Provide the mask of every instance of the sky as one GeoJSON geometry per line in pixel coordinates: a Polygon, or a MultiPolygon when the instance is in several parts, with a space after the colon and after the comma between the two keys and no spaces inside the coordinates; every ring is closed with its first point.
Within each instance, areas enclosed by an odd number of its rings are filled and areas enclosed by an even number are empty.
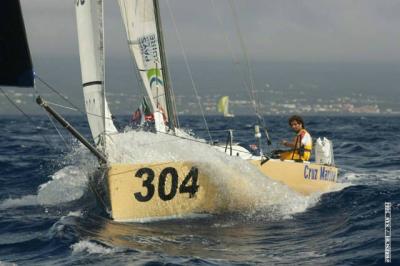
{"type": "MultiPolygon", "coordinates": [[[[239,0],[233,0],[238,11],[238,21],[244,37],[250,57],[255,60],[295,61],[399,61],[400,27],[400,1],[396,0],[239,0]]],[[[175,41],[175,30],[172,24],[168,6],[170,6],[188,54],[192,58],[222,58],[230,56],[223,47],[225,45],[224,34],[233,32],[233,21],[229,3],[230,0],[160,0],[164,30],[169,41],[167,48],[169,56],[180,56],[181,52],[175,41]],[[222,26],[218,21],[218,15],[222,18],[222,26]]],[[[69,56],[78,55],[74,5],[74,0],[21,0],[33,55],[39,56],[69,56]]],[[[121,17],[115,0],[105,0],[105,19],[108,57],[125,57],[127,51],[121,17]]],[[[237,38],[231,37],[230,40],[237,42],[237,38]]]]}
{"type": "MultiPolygon", "coordinates": [[[[178,32],[191,67],[195,70],[194,76],[200,87],[224,87],[223,80],[233,75],[222,71],[217,73],[225,63],[244,56],[240,45],[239,38],[234,26],[236,21],[239,25],[249,59],[253,63],[258,66],[285,63],[304,63],[306,69],[311,64],[332,64],[341,65],[374,64],[378,66],[384,64],[400,66],[400,1],[395,0],[222,0],[160,0],[161,12],[168,59],[176,73],[171,74],[179,91],[184,91],[190,82],[181,75],[184,70],[181,51],[176,32],[178,32]],[[237,18],[235,21],[230,8],[229,1],[233,1],[237,11],[237,18]],[[207,74],[207,84],[199,80],[207,74]],[[215,69],[209,64],[203,62],[215,62],[215,69]],[[172,21],[172,16],[176,20],[177,29],[172,21]]],[[[36,73],[54,86],[59,88],[74,101],[81,101],[80,72],[74,0],[20,0],[22,7],[32,56],[36,73]]],[[[116,0],[105,0],[105,23],[107,80],[117,93],[125,93],[130,90],[135,80],[122,22],[116,0]]],[[[257,78],[261,87],[269,81],[261,80],[264,73],[259,73],[257,78]]],[[[394,84],[389,84],[393,94],[394,84]]],[[[8,112],[4,107],[0,112],[8,112]]],[[[385,79],[378,75],[377,79],[385,79]]]]}

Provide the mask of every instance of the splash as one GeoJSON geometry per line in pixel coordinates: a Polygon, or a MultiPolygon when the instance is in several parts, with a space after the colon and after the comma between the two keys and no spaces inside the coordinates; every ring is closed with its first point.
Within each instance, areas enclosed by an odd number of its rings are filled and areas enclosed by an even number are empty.
{"type": "Polygon", "coordinates": [[[87,185],[87,177],[84,172],[82,172],[80,167],[74,166],[67,166],[53,174],[51,180],[44,184],[39,187],[38,194],[37,198],[39,203],[43,205],[52,205],[61,203],[68,202],[78,199],[83,196],[85,190],[87,185]]]}
{"type": "Polygon", "coordinates": [[[0,209],[4,209],[15,208],[20,207],[37,205],[38,204],[37,197],[36,195],[27,195],[20,198],[10,198],[5,200],[0,203],[0,209]]]}
{"type": "Polygon", "coordinates": [[[54,173],[49,181],[39,186],[37,198],[39,204],[46,205],[54,205],[73,201],[82,197],[87,189],[87,184],[89,175],[94,172],[98,164],[94,157],[89,152],[86,148],[81,145],[74,145],[70,153],[67,154],[62,160],[63,163],[68,165],[54,173]]]}
{"type": "Polygon", "coordinates": [[[240,158],[227,155],[206,144],[205,141],[186,135],[180,138],[166,134],[157,134],[141,131],[130,131],[123,134],[119,134],[111,136],[111,144],[108,150],[108,157],[112,163],[130,163],[134,164],[145,163],[180,161],[190,161],[196,164],[201,171],[211,178],[219,193],[215,203],[219,212],[235,212],[245,210],[250,216],[261,211],[265,216],[284,216],[303,211],[317,202],[320,197],[315,195],[309,197],[303,196],[291,190],[286,186],[265,176],[254,166],[240,158]]]}
{"type": "Polygon", "coordinates": [[[0,209],[24,207],[25,206],[43,205],[50,206],[73,201],[82,197],[87,189],[88,176],[95,171],[98,164],[94,157],[88,152],[86,148],[81,145],[74,145],[70,153],[60,159],[60,164],[67,165],[50,176],[50,180],[39,186],[37,195],[26,195],[19,198],[11,198],[3,200],[0,204],[0,209]]]}

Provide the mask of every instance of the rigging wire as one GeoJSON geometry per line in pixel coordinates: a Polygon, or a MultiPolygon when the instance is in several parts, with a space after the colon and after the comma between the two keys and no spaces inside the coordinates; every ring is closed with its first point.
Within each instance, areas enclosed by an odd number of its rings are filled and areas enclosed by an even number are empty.
{"type": "Polygon", "coordinates": [[[178,29],[175,18],[172,11],[169,1],[170,0],[166,0],[167,5],[171,19],[173,23],[175,31],[177,36],[177,40],[181,49],[188,74],[191,81],[192,87],[195,93],[198,104],[199,105],[203,120],[209,136],[211,144],[213,141],[210,133],[208,124],[206,120],[205,115],[200,99],[197,89],[196,84],[195,84],[191,69],[189,65],[185,50],[180,36],[181,36],[178,29]]]}
{"type": "MultiPolygon", "coordinates": [[[[35,73],[35,77],[40,81],[48,88],[59,96],[65,101],[70,104],[73,108],[63,105],[55,103],[50,102],[46,100],[46,102],[52,105],[75,111],[77,111],[84,115],[89,115],[97,117],[102,117],[104,116],[100,115],[80,110],[82,109],[80,108],[75,105],[65,96],[60,93],[55,87],[51,85],[39,76],[36,74],[35,73]]],[[[36,95],[40,95],[35,86],[35,91],[36,95]]],[[[107,117],[104,119],[112,120],[112,118],[111,117],[107,117]]]]}
{"type": "MultiPolygon", "coordinates": [[[[55,93],[61,98],[72,106],[73,106],[73,108],[59,104],[47,101],[46,102],[50,105],[52,105],[57,106],[62,108],[80,112],[81,114],[92,115],[99,117],[104,117],[99,115],[88,113],[89,112],[84,112],[81,110],[70,101],[69,102],[68,98],[61,94],[56,88],[52,86],[43,79],[38,75],[35,72],[35,77],[40,81],[47,87],[55,93]]],[[[65,145],[68,150],[69,147],[67,143],[67,142],[52,119],[47,112],[45,112],[48,118],[52,125],[55,129],[65,145]]],[[[39,92],[36,87],[36,84],[33,88],[35,92],[36,96],[39,96],[39,92]]],[[[107,119],[112,119],[110,118],[109,118],[107,119]]]]}
{"type": "MultiPolygon", "coordinates": [[[[169,79],[170,87],[171,96],[173,112],[175,113],[175,117],[178,129],[179,127],[180,129],[180,123],[179,118],[176,107],[175,93],[173,88],[174,88],[173,84],[172,79],[169,79]]],[[[169,68],[167,68],[168,75],[171,77],[171,74],[169,68]]]]}
{"type": "Polygon", "coordinates": [[[62,108],[74,111],[78,111],[76,108],[72,107],[66,106],[59,104],[46,100],[46,104],[47,103],[50,105],[56,106],[62,108]]]}
{"type": "Polygon", "coordinates": [[[64,137],[61,133],[58,128],[55,124],[53,120],[47,112],[45,112],[49,120],[55,129],[65,145],[65,146],[68,150],[69,147],[64,137]]]}
{"type": "Polygon", "coordinates": [[[251,100],[253,104],[257,118],[263,129],[267,139],[267,144],[271,146],[272,143],[269,136],[268,131],[263,118],[260,113],[259,107],[256,99],[260,99],[257,96],[257,92],[255,89],[255,84],[253,76],[253,73],[249,58],[242,33],[241,32],[240,27],[238,21],[238,17],[235,5],[233,0],[229,0],[228,2],[229,2],[232,12],[233,15],[235,28],[237,32],[241,49],[242,49],[243,54],[245,59],[248,72],[248,76],[250,81],[251,93],[251,100]]]}
{"type": "MultiPolygon", "coordinates": [[[[42,129],[42,127],[38,126],[37,125],[33,119],[18,106],[6,93],[3,89],[3,88],[0,87],[0,89],[2,93],[7,99],[17,110],[23,114],[34,127],[38,129],[42,129]]],[[[39,133],[39,134],[43,139],[48,146],[52,148],[54,148],[46,137],[40,132],[39,133]]]]}
{"type": "MultiPolygon", "coordinates": [[[[48,118],[48,119],[51,123],[54,128],[62,140],[64,144],[67,149],[69,148],[67,143],[65,139],[57,127],[52,119],[46,111],[46,114],[48,118]]],[[[39,93],[36,87],[36,83],[35,82],[33,88],[37,97],[38,95],[39,97],[39,93]]],[[[61,96],[62,96],[61,93],[57,93],[61,96]]],[[[62,98],[64,98],[63,96],[62,98]]],[[[36,77],[36,74],[35,75],[36,77]]]]}
{"type": "MultiPolygon", "coordinates": [[[[232,43],[226,30],[224,30],[222,19],[216,7],[215,2],[214,0],[210,0],[212,5],[212,8],[217,19],[219,25],[223,33],[224,39],[228,48],[229,52],[231,56],[233,65],[237,67],[234,67],[234,68],[238,74],[238,76],[242,78],[241,79],[242,84],[246,89],[249,97],[253,104],[253,96],[251,92],[251,90],[247,82],[246,83],[245,74],[241,70],[239,66],[240,64],[240,60],[239,58],[235,56],[234,50],[231,44],[232,43]]],[[[254,108],[254,112],[256,112],[257,111],[254,105],[255,104],[250,105],[254,108]]]]}
{"type": "Polygon", "coordinates": [[[238,17],[235,5],[233,1],[234,0],[228,0],[229,3],[232,11],[234,24],[239,40],[239,43],[245,60],[248,73],[248,77],[250,82],[250,95],[253,106],[257,115],[259,116],[259,112],[256,100],[257,95],[256,94],[252,68],[250,62],[249,58],[242,33],[238,22],[238,17]]]}
{"type": "MultiPolygon", "coordinates": [[[[58,95],[59,96],[65,101],[71,105],[71,106],[75,108],[76,111],[78,111],[83,114],[87,114],[78,107],[73,104],[68,98],[60,93],[60,92],[47,82],[38,75],[35,72],[35,77],[43,84],[48,88],[58,95]]],[[[35,90],[37,93],[36,87],[35,90]]]]}

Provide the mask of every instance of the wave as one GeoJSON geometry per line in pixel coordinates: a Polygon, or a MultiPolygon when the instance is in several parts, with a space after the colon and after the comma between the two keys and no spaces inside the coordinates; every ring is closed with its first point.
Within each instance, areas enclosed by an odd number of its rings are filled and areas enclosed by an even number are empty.
{"type": "Polygon", "coordinates": [[[13,263],[6,262],[0,261],[0,266],[17,266],[17,264],[13,263]]]}
{"type": "Polygon", "coordinates": [[[377,169],[372,172],[361,172],[348,171],[344,173],[342,179],[344,182],[348,182],[352,184],[363,185],[375,185],[379,184],[400,183],[400,170],[393,170],[377,169]]]}
{"type": "Polygon", "coordinates": [[[85,193],[87,186],[87,176],[83,174],[79,167],[73,166],[68,166],[54,173],[51,180],[39,186],[38,193],[37,195],[26,195],[19,198],[10,198],[5,200],[0,203],[0,209],[17,208],[27,206],[43,205],[50,206],[70,202],[81,198],[85,193]]]}
{"type": "Polygon", "coordinates": [[[80,241],[70,246],[70,247],[74,253],[79,253],[86,252],[84,253],[94,254],[107,255],[117,253],[123,251],[123,249],[119,248],[112,248],[102,244],[87,240],[82,240],[80,241]]]}
{"type": "Polygon", "coordinates": [[[59,159],[57,164],[68,164],[50,176],[50,180],[42,184],[38,188],[37,195],[26,195],[19,198],[13,198],[7,199],[0,203],[0,208],[14,208],[18,207],[40,205],[51,206],[63,203],[67,203],[81,198],[85,193],[87,189],[88,176],[93,173],[97,166],[97,162],[96,161],[83,145],[75,145],[69,153],[59,159]]]}
{"type": "Polygon", "coordinates": [[[49,181],[39,186],[38,191],[38,202],[43,205],[53,205],[70,202],[81,198],[85,193],[87,189],[88,177],[98,168],[98,163],[93,155],[81,144],[75,141],[72,146],[72,150],[59,159],[59,164],[67,165],[54,173],[49,181]]]}
{"type": "Polygon", "coordinates": [[[36,205],[38,204],[38,200],[36,195],[27,195],[20,198],[10,198],[5,200],[0,203],[0,209],[5,209],[21,207],[26,206],[31,206],[36,205]]]}
{"type": "Polygon", "coordinates": [[[86,190],[88,178],[86,174],[83,172],[79,166],[67,166],[53,174],[51,180],[43,184],[39,187],[38,192],[37,198],[39,203],[43,205],[53,205],[73,201],[81,198],[86,190]]]}

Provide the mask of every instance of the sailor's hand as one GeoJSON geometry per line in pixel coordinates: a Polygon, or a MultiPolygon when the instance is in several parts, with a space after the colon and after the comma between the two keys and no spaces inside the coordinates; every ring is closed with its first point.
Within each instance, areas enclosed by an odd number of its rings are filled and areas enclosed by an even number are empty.
{"type": "Polygon", "coordinates": [[[282,140],[281,143],[282,145],[287,146],[288,142],[287,140],[282,140]]]}

